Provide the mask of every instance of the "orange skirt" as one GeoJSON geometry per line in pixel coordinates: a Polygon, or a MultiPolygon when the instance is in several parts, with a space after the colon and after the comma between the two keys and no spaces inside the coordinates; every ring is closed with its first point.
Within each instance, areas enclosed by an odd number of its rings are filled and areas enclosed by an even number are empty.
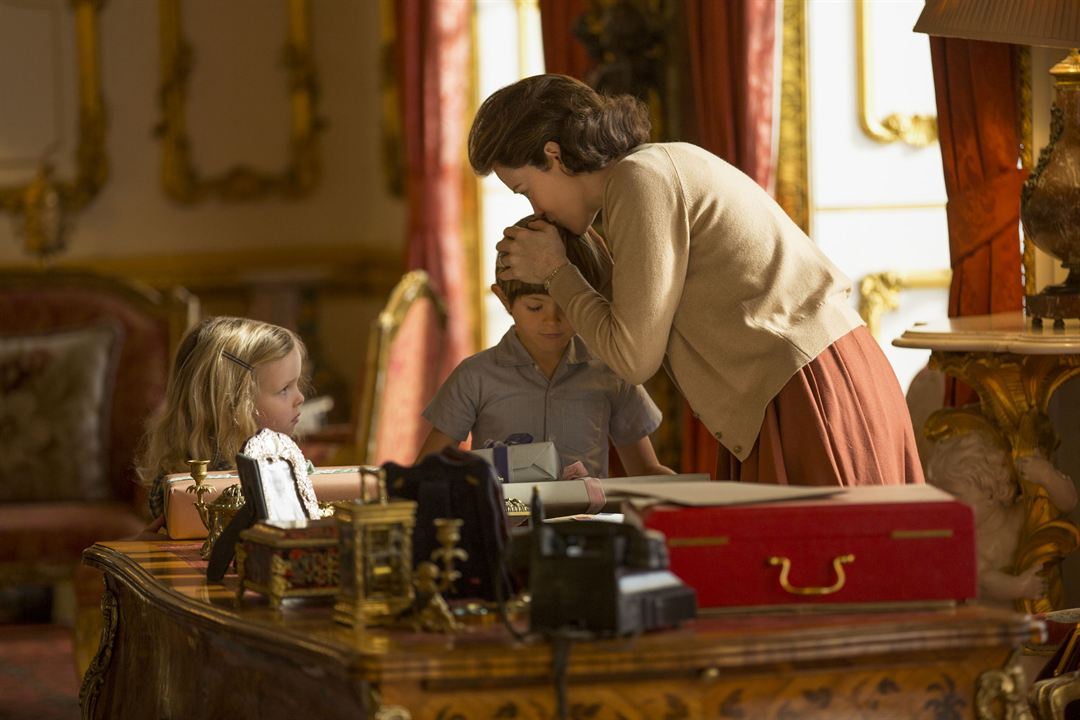
{"type": "Polygon", "coordinates": [[[880,485],[924,482],[908,408],[894,371],[872,335],[863,326],[845,334],[794,375],[768,405],[758,439],[748,458],[740,463],[723,445],[719,449],[716,478],[722,480],[798,485],[880,485]]]}

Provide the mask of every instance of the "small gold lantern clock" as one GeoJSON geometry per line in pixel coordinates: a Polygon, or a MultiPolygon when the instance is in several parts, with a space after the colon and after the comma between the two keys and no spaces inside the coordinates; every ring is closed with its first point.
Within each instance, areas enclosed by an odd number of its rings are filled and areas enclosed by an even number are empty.
{"type": "Polygon", "coordinates": [[[340,557],[340,587],[335,604],[333,616],[335,621],[356,627],[390,624],[413,604],[414,592],[412,577],[412,536],[415,523],[416,502],[407,500],[388,501],[385,470],[381,467],[361,466],[361,499],[334,503],[334,517],[339,527],[340,557]],[[377,499],[370,501],[366,499],[367,476],[375,476],[378,483],[377,499]]]}

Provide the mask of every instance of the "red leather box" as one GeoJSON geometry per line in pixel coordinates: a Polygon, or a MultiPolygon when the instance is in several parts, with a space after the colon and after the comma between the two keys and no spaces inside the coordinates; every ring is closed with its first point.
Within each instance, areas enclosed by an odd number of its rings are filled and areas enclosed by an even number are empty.
{"type": "Polygon", "coordinates": [[[823,499],[736,506],[694,507],[659,505],[642,512],[646,527],[662,531],[667,539],[671,570],[697,591],[699,608],[946,601],[961,601],[975,597],[977,584],[973,510],[932,485],[851,488],[823,499]]]}

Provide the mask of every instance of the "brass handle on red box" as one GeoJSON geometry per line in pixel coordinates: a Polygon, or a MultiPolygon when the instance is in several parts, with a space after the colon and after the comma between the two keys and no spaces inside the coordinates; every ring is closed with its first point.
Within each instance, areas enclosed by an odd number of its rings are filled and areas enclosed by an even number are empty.
{"type": "Polygon", "coordinates": [[[779,581],[782,588],[790,594],[799,595],[828,595],[837,592],[843,588],[846,582],[846,575],[843,568],[843,564],[854,562],[854,554],[846,554],[833,558],[833,568],[837,578],[836,582],[832,585],[827,587],[805,587],[801,588],[793,586],[789,581],[789,575],[791,567],[791,561],[788,557],[776,556],[771,556],[768,560],[769,565],[781,565],[779,581]]]}

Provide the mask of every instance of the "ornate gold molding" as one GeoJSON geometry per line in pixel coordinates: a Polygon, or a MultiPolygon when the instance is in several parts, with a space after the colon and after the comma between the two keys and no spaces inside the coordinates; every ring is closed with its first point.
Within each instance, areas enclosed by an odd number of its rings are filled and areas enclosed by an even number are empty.
{"type": "MultiPolygon", "coordinates": [[[[483,204],[482,179],[475,174],[468,162],[464,162],[462,168],[462,224],[461,231],[464,248],[469,313],[473,330],[472,340],[474,349],[478,350],[487,347],[485,301],[489,289],[485,282],[487,268],[483,234],[483,204]]],[[[468,25],[469,31],[469,50],[466,118],[473,119],[481,101],[479,94],[480,80],[478,30],[478,10],[474,3],[471,7],[468,25]]],[[[525,9],[518,6],[519,18],[525,9]]],[[[519,42],[522,42],[520,23],[519,24],[519,42]]]]}
{"type": "Polygon", "coordinates": [[[775,192],[777,201],[793,221],[805,232],[810,233],[810,212],[809,153],[807,139],[807,115],[808,111],[806,61],[806,0],[793,0],[783,3],[779,129],[775,192]]]}
{"type": "Polygon", "coordinates": [[[116,594],[108,588],[108,582],[101,598],[101,608],[103,619],[103,626],[98,651],[85,674],[80,689],[79,700],[82,720],[90,720],[97,717],[96,707],[98,699],[111,659],[118,623],[118,606],[116,594]]]}
{"type": "MultiPolygon", "coordinates": [[[[1007,442],[1013,460],[1036,454],[1050,458],[1059,441],[1046,413],[1050,397],[1065,382],[1080,374],[1080,355],[1019,355],[1007,353],[933,351],[930,364],[972,386],[980,397],[980,406],[937,411],[928,419],[926,435],[932,439],[979,426],[992,428],[1007,442]]],[[[1030,613],[1046,612],[1064,607],[1064,593],[1059,560],[1080,548],[1080,530],[1051,503],[1045,489],[1038,485],[1020,480],[1013,470],[1014,481],[1019,483],[1025,507],[1025,519],[1017,546],[1013,568],[1018,574],[1036,565],[1044,565],[1048,584],[1047,595],[1037,600],[1018,601],[1017,609],[1030,613]]]]}
{"type": "Polygon", "coordinates": [[[925,147],[937,141],[938,135],[937,118],[930,115],[892,113],[880,121],[876,119],[873,109],[873,95],[869,77],[872,72],[873,60],[868,39],[869,12],[867,0],[855,0],[855,17],[857,88],[860,127],[869,138],[877,142],[886,144],[898,141],[916,148],[925,147]]]}
{"type": "Polygon", "coordinates": [[[881,316],[900,307],[900,292],[907,289],[929,289],[948,288],[951,280],[951,270],[935,270],[931,271],[902,272],[888,271],[867,275],[859,282],[859,312],[871,333],[875,338],[879,336],[881,316]]]}
{"type": "Polygon", "coordinates": [[[161,78],[160,101],[163,118],[155,130],[163,144],[163,186],[167,195],[180,202],[194,205],[211,195],[227,201],[250,201],[273,195],[295,198],[306,196],[318,183],[321,171],[317,138],[324,124],[317,111],[318,86],[310,36],[311,14],[309,0],[288,0],[288,34],[283,53],[287,73],[291,115],[290,162],[284,170],[277,174],[263,172],[239,164],[218,176],[204,178],[194,166],[186,125],[186,106],[187,86],[195,52],[183,34],[181,23],[180,0],[159,0],[161,57],[161,78]]]}
{"type": "Polygon", "coordinates": [[[380,144],[384,178],[388,192],[397,198],[405,198],[405,174],[404,143],[401,90],[398,78],[398,32],[395,0],[380,0],[379,14],[380,32],[379,90],[381,111],[380,144]]]}
{"type": "MultiPolygon", "coordinates": [[[[400,251],[373,250],[369,247],[341,245],[309,245],[300,250],[295,247],[258,247],[220,252],[202,252],[163,256],[153,255],[58,261],[52,267],[57,270],[81,271],[119,277],[148,285],[159,290],[179,286],[200,294],[257,286],[265,282],[275,282],[286,276],[294,278],[295,285],[316,284],[321,292],[352,291],[381,298],[386,296],[400,277],[402,263],[400,251]]],[[[0,273],[15,271],[31,272],[37,268],[33,263],[0,265],[0,273]]]]}
{"type": "Polygon", "coordinates": [[[27,250],[37,256],[44,257],[60,251],[65,245],[63,236],[64,224],[71,213],[81,211],[94,199],[108,177],[108,164],[105,151],[106,118],[101,87],[98,16],[106,0],[70,0],[75,19],[78,66],[78,135],[76,155],[76,177],[69,181],[54,179],[50,165],[43,160],[34,179],[24,186],[0,188],[0,208],[14,215],[21,228],[27,250]]]}

